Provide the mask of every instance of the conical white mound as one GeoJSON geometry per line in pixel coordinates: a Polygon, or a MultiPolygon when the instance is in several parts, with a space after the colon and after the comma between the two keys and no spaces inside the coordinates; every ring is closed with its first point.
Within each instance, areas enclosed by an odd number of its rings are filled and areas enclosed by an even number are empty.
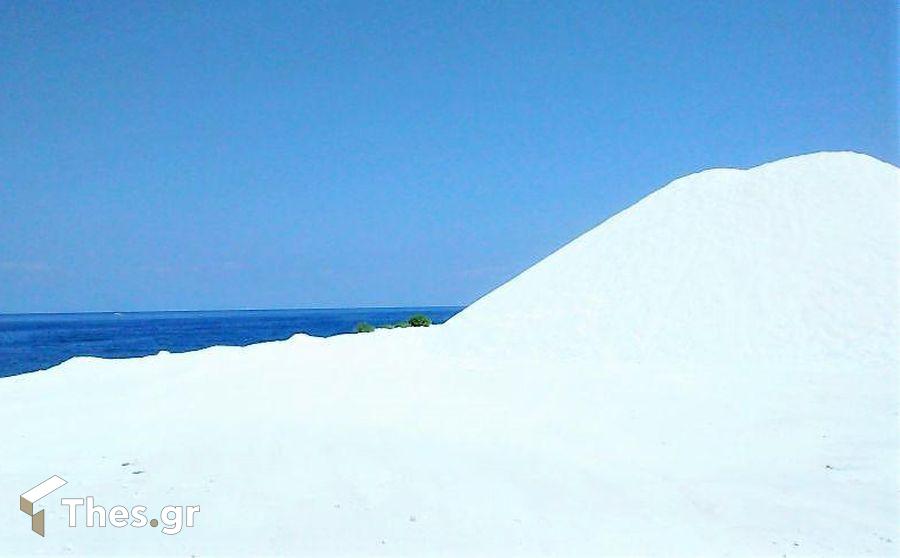
{"type": "Polygon", "coordinates": [[[126,360],[74,359],[50,371],[0,379],[0,445],[4,456],[0,489],[9,501],[54,473],[69,481],[45,502],[47,539],[29,532],[30,519],[12,505],[0,507],[0,554],[399,555],[784,556],[896,555],[900,544],[900,461],[900,190],[898,169],[865,155],[822,152],[749,169],[708,171],[676,181],[589,232],[476,303],[443,326],[316,339],[300,335],[286,342],[126,360]],[[170,537],[150,528],[86,528],[82,513],[72,529],[57,498],[90,496],[103,507],[146,505],[151,518],[165,505],[201,505],[196,525],[170,537]]]}
{"type": "Polygon", "coordinates": [[[679,179],[585,234],[470,307],[448,324],[447,330],[465,331],[515,350],[557,351],[562,345],[576,352],[594,351],[612,365],[636,365],[668,368],[684,366],[756,366],[764,363],[897,366],[897,336],[900,313],[900,193],[897,168],[856,153],[821,153],[782,160],[746,171],[729,169],[707,171],[679,179]]]}

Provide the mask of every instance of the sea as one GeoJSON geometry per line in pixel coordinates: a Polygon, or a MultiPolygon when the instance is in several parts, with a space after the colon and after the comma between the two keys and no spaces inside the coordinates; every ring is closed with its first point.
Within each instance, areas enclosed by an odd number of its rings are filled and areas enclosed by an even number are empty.
{"type": "Polygon", "coordinates": [[[0,314],[0,377],[42,370],[77,356],[120,358],[144,356],[166,351],[173,353],[191,351],[218,345],[241,346],[262,342],[287,339],[298,332],[323,337],[353,332],[358,323],[365,322],[376,326],[405,320],[415,313],[425,314],[436,324],[442,323],[460,311],[464,307],[433,307],[405,308],[358,308],[336,309],[201,311],[129,312],[53,314],[0,314]]]}

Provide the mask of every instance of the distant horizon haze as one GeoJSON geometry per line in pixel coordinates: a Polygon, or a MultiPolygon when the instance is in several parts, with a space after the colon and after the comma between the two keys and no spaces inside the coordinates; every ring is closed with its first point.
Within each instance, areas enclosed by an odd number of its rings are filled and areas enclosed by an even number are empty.
{"type": "Polygon", "coordinates": [[[96,310],[77,312],[32,312],[12,313],[0,312],[0,316],[33,315],[77,315],[100,314],[153,314],[176,313],[221,313],[254,312],[291,311],[306,311],[355,310],[397,310],[462,309],[468,305],[427,305],[425,306],[369,306],[347,307],[314,307],[292,308],[230,308],[208,309],[167,309],[145,310],[96,310]]]}

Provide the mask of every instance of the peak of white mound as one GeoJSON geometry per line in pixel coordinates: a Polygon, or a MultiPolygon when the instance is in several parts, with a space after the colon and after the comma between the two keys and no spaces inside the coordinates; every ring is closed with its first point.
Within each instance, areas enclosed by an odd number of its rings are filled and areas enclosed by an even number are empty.
{"type": "Polygon", "coordinates": [[[445,326],[447,333],[468,337],[472,343],[520,352],[580,355],[587,353],[609,366],[699,367],[727,365],[731,369],[765,364],[862,363],[897,365],[896,343],[900,310],[898,251],[900,228],[900,186],[897,168],[865,155],[842,152],[801,155],[745,170],[715,169],[680,178],[591,230],[466,309],[445,326]]]}

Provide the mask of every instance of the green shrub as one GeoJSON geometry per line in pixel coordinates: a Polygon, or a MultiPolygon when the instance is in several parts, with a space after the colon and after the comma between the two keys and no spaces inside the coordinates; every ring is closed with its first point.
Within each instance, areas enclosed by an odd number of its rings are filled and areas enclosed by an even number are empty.
{"type": "Polygon", "coordinates": [[[417,327],[427,327],[431,325],[431,320],[426,316],[422,314],[415,314],[409,318],[408,322],[410,326],[417,327]]]}
{"type": "Polygon", "coordinates": [[[357,324],[355,329],[356,333],[360,333],[371,332],[376,329],[370,324],[365,322],[361,322],[357,324]]]}
{"type": "Polygon", "coordinates": [[[410,326],[409,322],[407,321],[401,321],[394,324],[393,327],[400,328],[405,328],[410,326]]]}

